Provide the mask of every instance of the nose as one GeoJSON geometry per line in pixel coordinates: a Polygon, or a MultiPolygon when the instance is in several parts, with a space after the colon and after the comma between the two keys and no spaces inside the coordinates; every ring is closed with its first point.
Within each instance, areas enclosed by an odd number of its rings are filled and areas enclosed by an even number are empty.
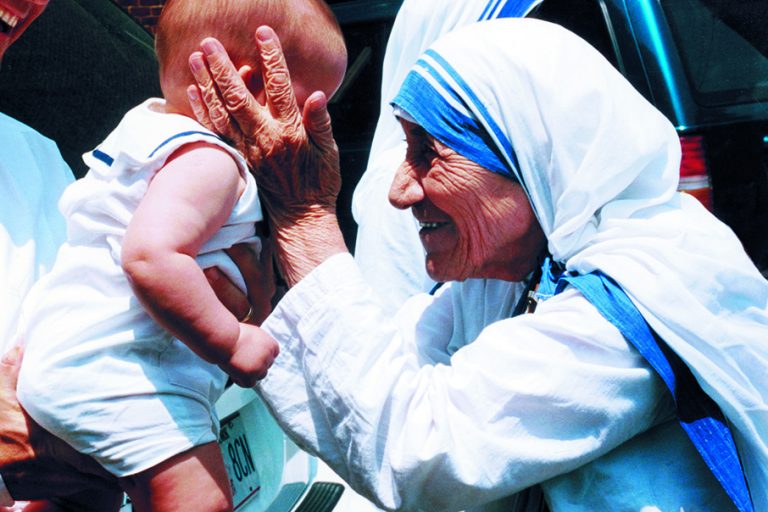
{"type": "Polygon", "coordinates": [[[399,209],[407,209],[411,207],[424,199],[424,192],[420,182],[416,178],[413,171],[405,161],[396,171],[392,184],[389,191],[389,200],[392,205],[399,209]]]}

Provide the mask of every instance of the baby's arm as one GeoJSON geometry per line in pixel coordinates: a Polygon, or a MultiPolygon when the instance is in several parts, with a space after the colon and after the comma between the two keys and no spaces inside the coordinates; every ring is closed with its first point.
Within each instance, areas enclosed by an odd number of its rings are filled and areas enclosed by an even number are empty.
{"type": "Polygon", "coordinates": [[[241,323],[220,303],[195,258],[202,246],[226,221],[244,185],[235,161],[221,148],[203,142],[184,146],[174,154],[152,180],[127,229],[122,252],[122,265],[137,297],[151,316],[160,324],[204,359],[218,365],[240,385],[250,386],[263,377],[277,354],[277,344],[267,333],[255,326],[241,323]]]}

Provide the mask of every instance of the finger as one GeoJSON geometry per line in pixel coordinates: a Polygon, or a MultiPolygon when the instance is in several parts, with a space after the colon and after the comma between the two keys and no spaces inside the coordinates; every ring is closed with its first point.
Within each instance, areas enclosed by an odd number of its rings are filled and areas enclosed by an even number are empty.
{"type": "Polygon", "coordinates": [[[231,115],[244,132],[253,133],[259,125],[263,122],[262,109],[248,89],[241,76],[230,59],[224,48],[219,41],[213,38],[205,38],[201,44],[205,57],[210,75],[223,102],[226,112],[231,115]]]}
{"type": "Polygon", "coordinates": [[[263,73],[267,103],[273,115],[288,125],[297,126],[300,121],[299,111],[285,58],[278,38],[274,31],[268,26],[260,26],[256,32],[256,38],[263,67],[263,73]]]}
{"type": "Polygon", "coordinates": [[[268,239],[262,239],[261,251],[258,255],[254,252],[253,247],[247,244],[239,244],[225,251],[238,267],[245,280],[248,294],[248,301],[252,311],[253,324],[260,325],[272,311],[272,300],[276,290],[272,265],[272,247],[268,239]]]}
{"type": "Polygon", "coordinates": [[[16,346],[4,354],[0,363],[0,370],[2,373],[2,381],[0,384],[4,391],[11,393],[11,396],[15,396],[16,382],[17,382],[20,369],[23,351],[21,346],[16,346]]]}
{"type": "Polygon", "coordinates": [[[277,293],[277,286],[273,263],[274,253],[274,245],[269,237],[262,240],[262,248],[259,256],[261,276],[259,290],[249,290],[250,294],[256,293],[256,295],[250,295],[250,302],[254,311],[254,317],[256,320],[256,325],[260,325],[271,313],[273,309],[273,301],[277,293]]]}
{"type": "MultiPolygon", "coordinates": [[[[236,129],[230,124],[230,118],[225,105],[218,93],[217,86],[207,66],[202,53],[193,51],[189,58],[189,67],[196,81],[199,94],[198,102],[200,106],[196,109],[190,97],[190,103],[196,116],[203,125],[219,134],[232,140],[236,140],[237,136],[236,129]],[[200,119],[198,114],[203,114],[201,106],[204,110],[203,120],[200,119]]],[[[188,96],[191,91],[187,89],[188,96]]]]}
{"type": "Polygon", "coordinates": [[[207,108],[203,102],[198,89],[196,85],[190,85],[187,89],[187,94],[189,103],[198,122],[209,130],[214,131],[217,130],[210,119],[207,108]]]}
{"type": "Polygon", "coordinates": [[[324,93],[320,91],[316,91],[305,101],[303,116],[305,128],[309,135],[312,142],[324,152],[332,151],[335,146],[335,141],[333,136],[331,118],[327,108],[327,99],[324,93]]]}
{"type": "Polygon", "coordinates": [[[214,292],[221,303],[238,319],[243,318],[247,315],[250,309],[250,305],[247,296],[234,284],[217,268],[213,267],[204,270],[205,275],[214,292]]]}

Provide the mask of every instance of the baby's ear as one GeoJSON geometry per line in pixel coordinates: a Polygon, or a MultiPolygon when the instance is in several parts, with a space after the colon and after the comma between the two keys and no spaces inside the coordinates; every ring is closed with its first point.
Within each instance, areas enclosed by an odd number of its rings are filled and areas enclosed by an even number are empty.
{"type": "Polygon", "coordinates": [[[238,73],[248,89],[254,96],[260,104],[264,105],[266,100],[264,92],[264,86],[262,74],[256,71],[249,65],[244,65],[238,69],[238,73]]]}

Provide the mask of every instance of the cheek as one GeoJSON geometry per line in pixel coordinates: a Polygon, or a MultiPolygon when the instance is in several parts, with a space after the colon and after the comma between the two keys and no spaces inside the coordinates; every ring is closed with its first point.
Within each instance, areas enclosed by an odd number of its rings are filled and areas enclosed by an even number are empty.
{"type": "MultiPolygon", "coordinates": [[[[479,194],[472,185],[471,180],[462,179],[448,173],[434,173],[428,181],[430,198],[435,205],[449,215],[463,237],[471,235],[478,229],[478,225],[482,220],[483,201],[488,199],[479,194]]],[[[425,190],[428,182],[425,179],[425,190]]]]}
{"type": "Polygon", "coordinates": [[[308,98],[314,91],[309,91],[305,89],[302,85],[294,84],[294,93],[296,100],[299,109],[303,109],[304,104],[308,98]]]}

